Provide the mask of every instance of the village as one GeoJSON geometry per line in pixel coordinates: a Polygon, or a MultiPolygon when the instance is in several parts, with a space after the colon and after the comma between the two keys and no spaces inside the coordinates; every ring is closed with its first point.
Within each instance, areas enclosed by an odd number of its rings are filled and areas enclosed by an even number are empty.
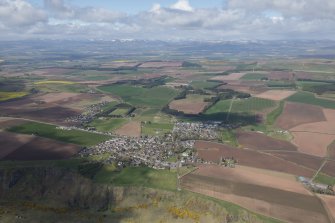
{"type": "Polygon", "coordinates": [[[180,141],[172,141],[172,134],[167,134],[164,138],[158,137],[146,137],[136,138],[124,136],[117,136],[114,138],[91,148],[85,148],[78,154],[82,157],[97,155],[109,154],[108,158],[103,162],[110,163],[117,163],[117,165],[121,167],[126,166],[148,166],[157,169],[172,169],[177,167],[178,163],[193,163],[197,161],[196,155],[193,150],[194,144],[194,140],[180,141]]]}

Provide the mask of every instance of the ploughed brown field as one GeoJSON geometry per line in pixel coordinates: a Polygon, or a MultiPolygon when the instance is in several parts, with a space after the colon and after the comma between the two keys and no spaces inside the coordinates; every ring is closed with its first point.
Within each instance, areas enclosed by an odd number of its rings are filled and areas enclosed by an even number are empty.
{"type": "Polygon", "coordinates": [[[231,89],[237,91],[248,93],[252,95],[256,95],[266,91],[266,87],[263,82],[259,81],[249,81],[235,80],[232,80],[228,81],[223,81],[227,84],[219,86],[218,89],[231,89]]]}
{"type": "Polygon", "coordinates": [[[323,161],[323,158],[297,152],[293,152],[271,151],[271,154],[275,156],[283,159],[311,169],[316,171],[317,170],[319,169],[323,161]]]}
{"type": "Polygon", "coordinates": [[[0,132],[0,137],[1,147],[0,154],[0,160],[48,160],[65,159],[70,157],[76,154],[81,148],[77,145],[65,143],[49,139],[28,135],[24,135],[5,132],[0,132]]]}
{"type": "Polygon", "coordinates": [[[259,94],[255,95],[256,97],[266,99],[278,101],[282,100],[296,93],[296,91],[288,90],[269,90],[264,92],[263,92],[259,94]]]}
{"type": "Polygon", "coordinates": [[[287,173],[299,176],[312,177],[315,171],[305,167],[301,166],[280,158],[276,157],[272,155],[252,150],[235,148],[230,146],[218,143],[197,140],[195,144],[199,157],[207,161],[218,162],[221,157],[233,157],[238,160],[239,165],[254,167],[258,168],[272,170],[287,173]]]}
{"type": "Polygon", "coordinates": [[[330,146],[329,144],[328,151],[328,156],[335,161],[335,140],[330,146]]]}
{"type": "Polygon", "coordinates": [[[237,137],[239,144],[246,148],[248,148],[258,150],[273,150],[292,151],[297,151],[297,147],[291,143],[283,140],[280,140],[269,137],[264,134],[255,132],[247,132],[241,131],[237,133],[237,137]]]}
{"type": "Polygon", "coordinates": [[[18,119],[8,118],[0,118],[0,129],[4,129],[11,128],[11,127],[21,125],[27,123],[27,121],[18,119]]]}
{"type": "Polygon", "coordinates": [[[187,98],[173,101],[169,104],[169,108],[179,111],[181,111],[186,114],[198,114],[202,112],[204,110],[208,103],[206,102],[204,102],[204,97],[203,97],[199,95],[188,95],[187,98]]]}
{"type": "Polygon", "coordinates": [[[59,124],[66,124],[65,119],[68,117],[79,115],[81,112],[80,110],[68,108],[58,105],[51,103],[40,104],[34,97],[31,96],[29,97],[9,102],[0,103],[0,115],[4,116],[19,117],[29,119],[59,124]]]}
{"type": "Polygon", "coordinates": [[[124,136],[135,137],[140,137],[141,135],[141,123],[137,121],[132,121],[125,124],[115,131],[116,134],[124,136]]]}
{"type": "Polygon", "coordinates": [[[140,65],[139,67],[142,68],[156,68],[173,67],[180,67],[182,66],[182,62],[176,61],[177,62],[171,61],[172,62],[168,61],[163,61],[165,62],[146,62],[140,65]]]}
{"type": "Polygon", "coordinates": [[[325,157],[327,154],[327,147],[334,141],[335,137],[335,135],[321,134],[317,133],[305,132],[292,132],[293,137],[294,137],[292,141],[294,144],[298,146],[300,152],[312,155],[321,157],[325,157]]]}
{"type": "MultiPolygon", "coordinates": [[[[277,178],[278,186],[273,187],[269,184],[262,185],[257,183],[255,185],[252,180],[243,182],[243,180],[230,179],[229,175],[225,177],[226,170],[216,176],[211,175],[207,176],[211,171],[204,171],[202,172],[196,172],[187,175],[182,178],[181,185],[184,188],[192,191],[228,201],[239,205],[253,211],[269,216],[289,222],[313,223],[318,222],[323,223],[330,222],[327,213],[319,199],[305,191],[297,184],[288,180],[281,181],[280,177],[277,178]],[[289,182],[290,191],[285,188],[285,183],[289,182]],[[280,189],[281,186],[286,189],[280,189]]],[[[273,180],[270,176],[268,180],[273,180]]],[[[266,182],[266,177],[262,179],[266,182]]]]}
{"type": "Polygon", "coordinates": [[[318,197],[320,197],[320,198],[324,204],[327,209],[328,209],[328,213],[330,214],[333,219],[334,222],[335,220],[335,196],[325,195],[323,195],[319,194],[318,197]]]}
{"type": "Polygon", "coordinates": [[[218,75],[210,79],[213,80],[223,81],[232,80],[238,80],[243,77],[246,73],[232,73],[228,75],[218,75]]]}
{"type": "Polygon", "coordinates": [[[321,107],[317,106],[299,103],[296,103],[286,102],[282,113],[278,118],[276,122],[276,125],[281,128],[284,129],[288,130],[296,126],[307,123],[316,122],[326,121],[326,118],[321,107]]]}
{"type": "Polygon", "coordinates": [[[328,152],[328,148],[333,141],[335,141],[335,110],[331,109],[323,109],[324,116],[326,117],[326,121],[324,121],[302,124],[297,126],[290,129],[294,138],[292,142],[299,147],[299,151],[309,154],[322,157],[326,156],[328,152]]]}
{"type": "Polygon", "coordinates": [[[280,71],[274,71],[270,72],[267,76],[270,80],[292,80],[294,78],[294,74],[292,72],[280,71]]]}
{"type": "Polygon", "coordinates": [[[322,169],[322,172],[325,173],[330,176],[335,177],[335,161],[328,161],[322,169]]]}

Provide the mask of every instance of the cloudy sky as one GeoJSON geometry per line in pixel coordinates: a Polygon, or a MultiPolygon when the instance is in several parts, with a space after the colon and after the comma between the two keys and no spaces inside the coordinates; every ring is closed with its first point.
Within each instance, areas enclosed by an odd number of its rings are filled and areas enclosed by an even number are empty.
{"type": "Polygon", "coordinates": [[[106,40],[119,39],[181,40],[244,40],[301,39],[335,39],[335,0],[163,0],[46,0],[0,0],[0,39],[4,40],[23,39],[102,39],[106,40]]]}

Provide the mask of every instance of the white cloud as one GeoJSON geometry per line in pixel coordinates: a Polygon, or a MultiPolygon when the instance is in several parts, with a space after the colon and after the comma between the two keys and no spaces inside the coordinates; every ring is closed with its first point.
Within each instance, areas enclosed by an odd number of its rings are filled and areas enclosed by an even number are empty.
{"type": "Polygon", "coordinates": [[[171,7],[169,8],[173,9],[185,11],[189,11],[189,12],[193,11],[193,9],[191,5],[190,5],[188,0],[178,0],[175,4],[171,5],[171,7]]]}
{"type": "Polygon", "coordinates": [[[30,26],[35,24],[39,22],[46,22],[47,20],[47,14],[42,10],[35,8],[29,3],[23,0],[0,0],[0,24],[2,24],[2,26],[12,27],[13,29],[24,26],[30,26]]]}
{"type": "Polygon", "coordinates": [[[39,8],[31,4],[26,0],[0,0],[0,38],[31,38],[35,37],[54,38],[104,38],[109,39],[113,38],[154,39],[224,39],[228,40],[241,39],[267,39],[312,38],[324,38],[335,39],[335,31],[330,28],[335,27],[335,0],[323,0],[321,4],[319,0],[228,0],[223,8],[193,8],[187,0],[179,0],[174,4],[168,7],[163,7],[158,4],[154,4],[151,9],[135,14],[128,14],[111,10],[106,8],[90,7],[84,7],[68,4],[72,1],[58,0],[44,0],[44,8],[39,8]]]}

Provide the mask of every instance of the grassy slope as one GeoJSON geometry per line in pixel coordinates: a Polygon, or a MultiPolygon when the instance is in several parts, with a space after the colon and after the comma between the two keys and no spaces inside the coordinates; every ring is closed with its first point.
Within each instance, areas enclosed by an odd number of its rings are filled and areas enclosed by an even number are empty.
{"type": "Polygon", "coordinates": [[[10,128],[9,131],[14,132],[26,134],[34,134],[43,137],[76,144],[83,146],[91,146],[107,140],[111,137],[103,135],[78,130],[65,130],[57,129],[55,125],[44,124],[42,123],[29,122],[29,123],[24,124],[10,128]]]}
{"type": "Polygon", "coordinates": [[[145,187],[162,189],[166,190],[175,191],[176,189],[176,173],[168,170],[157,170],[146,167],[126,167],[121,171],[117,171],[111,166],[104,166],[97,174],[94,180],[99,183],[112,183],[113,185],[124,186],[141,186],[145,187]]]}

